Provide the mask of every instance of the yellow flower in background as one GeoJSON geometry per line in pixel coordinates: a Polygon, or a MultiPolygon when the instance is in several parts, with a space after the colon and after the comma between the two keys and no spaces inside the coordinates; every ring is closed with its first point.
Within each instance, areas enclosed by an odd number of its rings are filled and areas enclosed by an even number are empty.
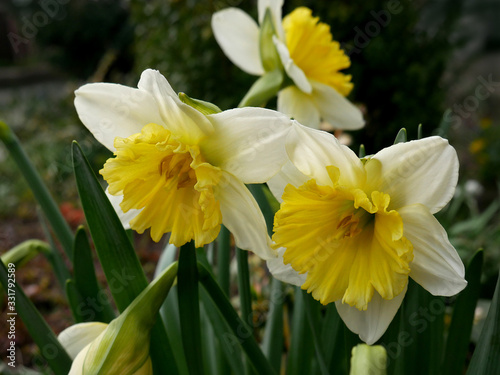
{"type": "MultiPolygon", "coordinates": [[[[345,98],[352,89],[351,77],[339,71],[350,67],[350,61],[341,48],[338,42],[333,40],[329,26],[320,22],[318,17],[313,17],[310,9],[303,7],[297,8],[282,20],[280,12],[284,1],[274,0],[258,0],[259,21],[261,28],[265,18],[266,10],[269,10],[275,33],[273,40],[281,64],[292,83],[278,92],[278,111],[286,114],[303,124],[317,129],[322,119],[338,129],[354,130],[363,127],[364,123],[361,112],[345,98]]],[[[212,28],[216,39],[224,52],[233,63],[249,74],[262,76],[266,71],[262,59],[260,44],[261,29],[253,19],[238,8],[228,8],[214,14],[212,20],[212,28]]]]}
{"type": "Polygon", "coordinates": [[[348,327],[370,345],[376,342],[384,332],[400,306],[410,277],[434,295],[450,296],[456,294],[466,286],[464,267],[456,251],[450,243],[444,230],[434,216],[453,196],[458,177],[458,160],[455,151],[444,138],[433,137],[411,142],[397,144],[361,160],[348,148],[339,144],[330,134],[296,125],[288,137],[287,152],[291,160],[276,177],[268,182],[272,192],[283,202],[275,217],[273,239],[280,255],[278,259],[268,261],[268,266],[275,277],[302,287],[323,304],[334,302],[340,315],[348,327]]]}
{"type": "Polygon", "coordinates": [[[233,234],[238,247],[251,250],[264,259],[275,257],[275,253],[271,248],[264,218],[255,200],[244,184],[263,183],[277,173],[285,162],[284,139],[292,123],[287,117],[277,112],[261,108],[240,108],[212,114],[205,114],[182,102],[164,77],[157,71],[147,70],[142,73],[137,89],[120,85],[104,83],[87,84],[76,91],[75,105],[81,120],[100,142],[114,153],[115,157],[108,160],[100,172],[109,185],[108,192],[111,200],[124,224],[141,233],[150,227],[152,238],[158,242],[165,233],[171,232],[170,242],[178,247],[193,239],[198,248],[216,239],[222,222],[233,234]]]}

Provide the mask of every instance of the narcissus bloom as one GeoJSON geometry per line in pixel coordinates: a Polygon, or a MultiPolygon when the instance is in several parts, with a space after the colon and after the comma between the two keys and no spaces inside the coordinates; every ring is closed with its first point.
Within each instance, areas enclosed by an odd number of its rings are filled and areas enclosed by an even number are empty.
{"type": "MultiPolygon", "coordinates": [[[[281,20],[282,0],[259,0],[258,4],[259,22],[262,28],[267,8],[270,12],[274,31],[273,41],[280,64],[293,84],[283,88],[278,95],[278,110],[294,118],[301,123],[318,129],[321,118],[338,129],[348,129],[352,130],[361,128],[364,124],[361,112],[345,98],[352,89],[351,76],[339,72],[351,66],[349,58],[340,47],[339,43],[333,40],[329,26],[320,22],[318,17],[313,17],[310,9],[301,6],[281,20]]],[[[224,52],[232,62],[247,73],[261,76],[268,70],[262,60],[263,52],[261,29],[251,17],[238,8],[228,8],[214,14],[212,20],[212,29],[219,44],[224,52]]]]}
{"type": "Polygon", "coordinates": [[[112,201],[120,206],[118,210],[124,224],[141,233],[150,227],[152,238],[157,242],[166,232],[171,232],[170,242],[178,247],[193,239],[197,247],[212,242],[219,232],[222,222],[233,234],[238,247],[251,250],[264,259],[274,257],[263,216],[257,204],[245,184],[264,182],[276,174],[285,161],[284,138],[292,123],[287,117],[277,112],[261,108],[242,108],[206,115],[181,101],[163,76],[155,70],[145,70],[142,75],[137,89],[115,84],[103,83],[87,84],[76,91],[75,105],[81,120],[100,142],[114,153],[115,157],[108,160],[100,172],[109,185],[108,191],[113,196],[112,201]]]}
{"type": "Polygon", "coordinates": [[[379,339],[398,310],[406,291],[409,277],[434,295],[449,296],[458,293],[466,286],[463,263],[449,241],[445,231],[434,216],[453,196],[458,176],[458,160],[455,151],[444,138],[434,137],[394,145],[361,160],[348,148],[341,145],[332,135],[312,129],[296,126],[288,136],[287,151],[291,161],[269,184],[275,195],[283,201],[275,217],[273,239],[281,258],[268,261],[269,268],[277,278],[300,286],[323,304],[334,302],[340,315],[348,327],[370,345],[379,339]]]}

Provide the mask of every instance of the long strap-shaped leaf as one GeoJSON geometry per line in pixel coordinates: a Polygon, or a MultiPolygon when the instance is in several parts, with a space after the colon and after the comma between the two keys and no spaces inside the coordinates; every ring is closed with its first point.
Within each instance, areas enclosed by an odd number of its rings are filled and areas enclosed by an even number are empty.
{"type": "Polygon", "coordinates": [[[478,344],[474,352],[467,374],[468,375],[498,374],[500,367],[500,274],[499,276],[496,287],[487,318],[486,319],[479,340],[478,344]]]}
{"type": "MultiPolygon", "coordinates": [[[[18,313],[33,339],[40,349],[41,354],[45,358],[56,375],[67,375],[71,367],[72,361],[66,351],[61,345],[52,331],[31,301],[27,297],[17,283],[14,283],[5,265],[0,260],[0,281],[4,288],[8,296],[14,297],[11,302],[16,304],[9,304],[7,312],[8,322],[15,322],[18,313]],[[16,294],[11,294],[12,290],[16,294]],[[15,284],[13,288],[11,284],[15,284]]],[[[12,271],[11,274],[16,275],[12,271]]]]}
{"type": "Polygon", "coordinates": [[[181,247],[179,255],[178,284],[177,282],[180,320],[182,336],[182,342],[190,375],[204,374],[203,366],[201,342],[200,314],[198,292],[198,273],[195,248],[193,242],[189,242],[181,247]]]}
{"type": "Polygon", "coordinates": [[[81,227],[79,227],[75,236],[74,257],[74,277],[75,285],[82,298],[83,305],[77,306],[77,311],[81,313],[83,321],[97,321],[109,323],[115,316],[105,292],[99,285],[96,277],[90,245],[85,230],[81,227]]]}
{"type": "Polygon", "coordinates": [[[199,280],[225,319],[231,329],[235,340],[240,342],[242,347],[259,375],[276,375],[276,374],[262,352],[254,337],[245,332],[246,324],[241,320],[222,290],[206,268],[200,263],[198,263],[199,280]]]}
{"type": "MultiPolygon", "coordinates": [[[[73,165],[79,194],[96,250],[113,297],[119,310],[124,311],[129,304],[135,299],[148,284],[147,280],[138,258],[117,215],[105,194],[81,149],[75,141],[73,147],[73,165]]],[[[159,318],[151,332],[151,356],[155,372],[160,373],[178,374],[177,366],[168,339],[163,322],[159,318]]]]}
{"type": "Polygon", "coordinates": [[[466,289],[461,292],[457,298],[454,306],[452,320],[449,329],[445,354],[444,358],[443,375],[451,375],[463,373],[464,367],[469,346],[475,310],[481,286],[480,282],[483,259],[483,251],[478,251],[470,262],[466,270],[465,278],[468,282],[466,289]]]}

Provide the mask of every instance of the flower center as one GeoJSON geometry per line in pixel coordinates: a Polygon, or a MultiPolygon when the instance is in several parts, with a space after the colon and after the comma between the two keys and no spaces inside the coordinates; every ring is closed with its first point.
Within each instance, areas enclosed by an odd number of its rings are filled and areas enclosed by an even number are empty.
{"type": "Polygon", "coordinates": [[[298,273],[307,273],[306,281],[301,287],[313,293],[314,298],[325,304],[342,299],[343,302],[362,310],[366,310],[375,290],[385,299],[392,299],[403,291],[408,281],[409,265],[413,258],[413,246],[403,235],[403,223],[399,214],[394,210],[386,211],[390,201],[390,195],[376,191],[371,192],[370,197],[360,189],[352,189],[337,185],[337,181],[333,181],[333,186],[318,186],[314,180],[310,180],[298,188],[288,184],[283,195],[283,202],[275,218],[273,239],[276,247],[285,247],[284,262],[291,265],[298,273]]]}
{"type": "Polygon", "coordinates": [[[340,47],[337,41],[332,40],[332,36],[328,25],[320,22],[318,17],[313,17],[311,10],[305,7],[299,7],[289,14],[283,19],[283,26],[286,37],[286,43],[291,57],[299,68],[304,72],[308,79],[312,79],[330,86],[334,88],[343,95],[347,97],[354,85],[350,82],[351,76],[340,73],[339,70],[347,68],[351,65],[349,58],[340,47]]]}
{"type": "Polygon", "coordinates": [[[142,210],[130,223],[131,228],[142,234],[146,228],[151,228],[151,237],[158,242],[165,233],[171,232],[170,242],[179,247],[194,238],[197,248],[213,241],[219,232],[222,219],[219,203],[214,197],[214,189],[221,177],[220,169],[207,163],[202,156],[198,146],[184,144],[175,139],[168,130],[158,124],[148,124],[139,133],[126,138],[116,137],[115,142],[115,158],[108,159],[100,172],[109,185],[109,192],[113,195],[123,195],[121,207],[124,212],[134,209],[142,210]]]}

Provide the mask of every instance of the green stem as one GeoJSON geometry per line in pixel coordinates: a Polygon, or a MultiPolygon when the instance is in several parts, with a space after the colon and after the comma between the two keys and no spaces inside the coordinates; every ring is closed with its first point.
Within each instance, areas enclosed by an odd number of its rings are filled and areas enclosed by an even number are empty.
{"type": "Polygon", "coordinates": [[[265,354],[271,363],[276,373],[280,373],[281,369],[282,351],[284,338],[283,337],[283,304],[284,300],[283,285],[279,280],[273,278],[271,281],[271,286],[270,307],[266,324],[262,347],[265,354]]]}
{"type": "Polygon", "coordinates": [[[195,247],[193,242],[189,242],[181,247],[179,255],[178,282],[178,296],[180,321],[184,350],[190,375],[204,374],[203,367],[201,340],[200,313],[198,291],[198,273],[195,247]]]}
{"type": "Polygon", "coordinates": [[[62,289],[65,290],[66,286],[66,281],[71,278],[71,274],[66,266],[62,257],[60,253],[55,245],[54,241],[47,224],[46,219],[42,213],[38,210],[38,215],[40,223],[43,231],[50,244],[50,247],[47,252],[43,252],[54,270],[55,275],[62,289]]]}
{"type": "Polygon", "coordinates": [[[65,220],[36,169],[34,167],[29,159],[16,136],[6,124],[0,121],[0,139],[3,141],[24,177],[52,227],[56,235],[70,260],[73,260],[73,233],[65,220]]]}
{"type": "Polygon", "coordinates": [[[240,343],[243,349],[252,363],[257,373],[261,375],[277,375],[265,357],[252,334],[247,330],[246,325],[240,318],[223,292],[208,270],[202,264],[198,263],[199,280],[207,291],[222,315],[223,315],[226,321],[233,332],[233,338],[240,343]]]}
{"type": "Polygon", "coordinates": [[[229,296],[230,280],[230,275],[229,271],[230,263],[230,232],[226,227],[222,225],[221,230],[218,237],[217,246],[217,279],[221,288],[227,296],[229,296]]]}
{"type": "MultiPolygon", "coordinates": [[[[238,273],[238,287],[240,302],[240,309],[242,320],[246,323],[248,332],[253,335],[253,328],[251,292],[248,259],[248,252],[242,249],[236,248],[236,253],[238,273]]],[[[246,374],[252,374],[252,369],[248,360],[246,365],[246,374]]]]}

